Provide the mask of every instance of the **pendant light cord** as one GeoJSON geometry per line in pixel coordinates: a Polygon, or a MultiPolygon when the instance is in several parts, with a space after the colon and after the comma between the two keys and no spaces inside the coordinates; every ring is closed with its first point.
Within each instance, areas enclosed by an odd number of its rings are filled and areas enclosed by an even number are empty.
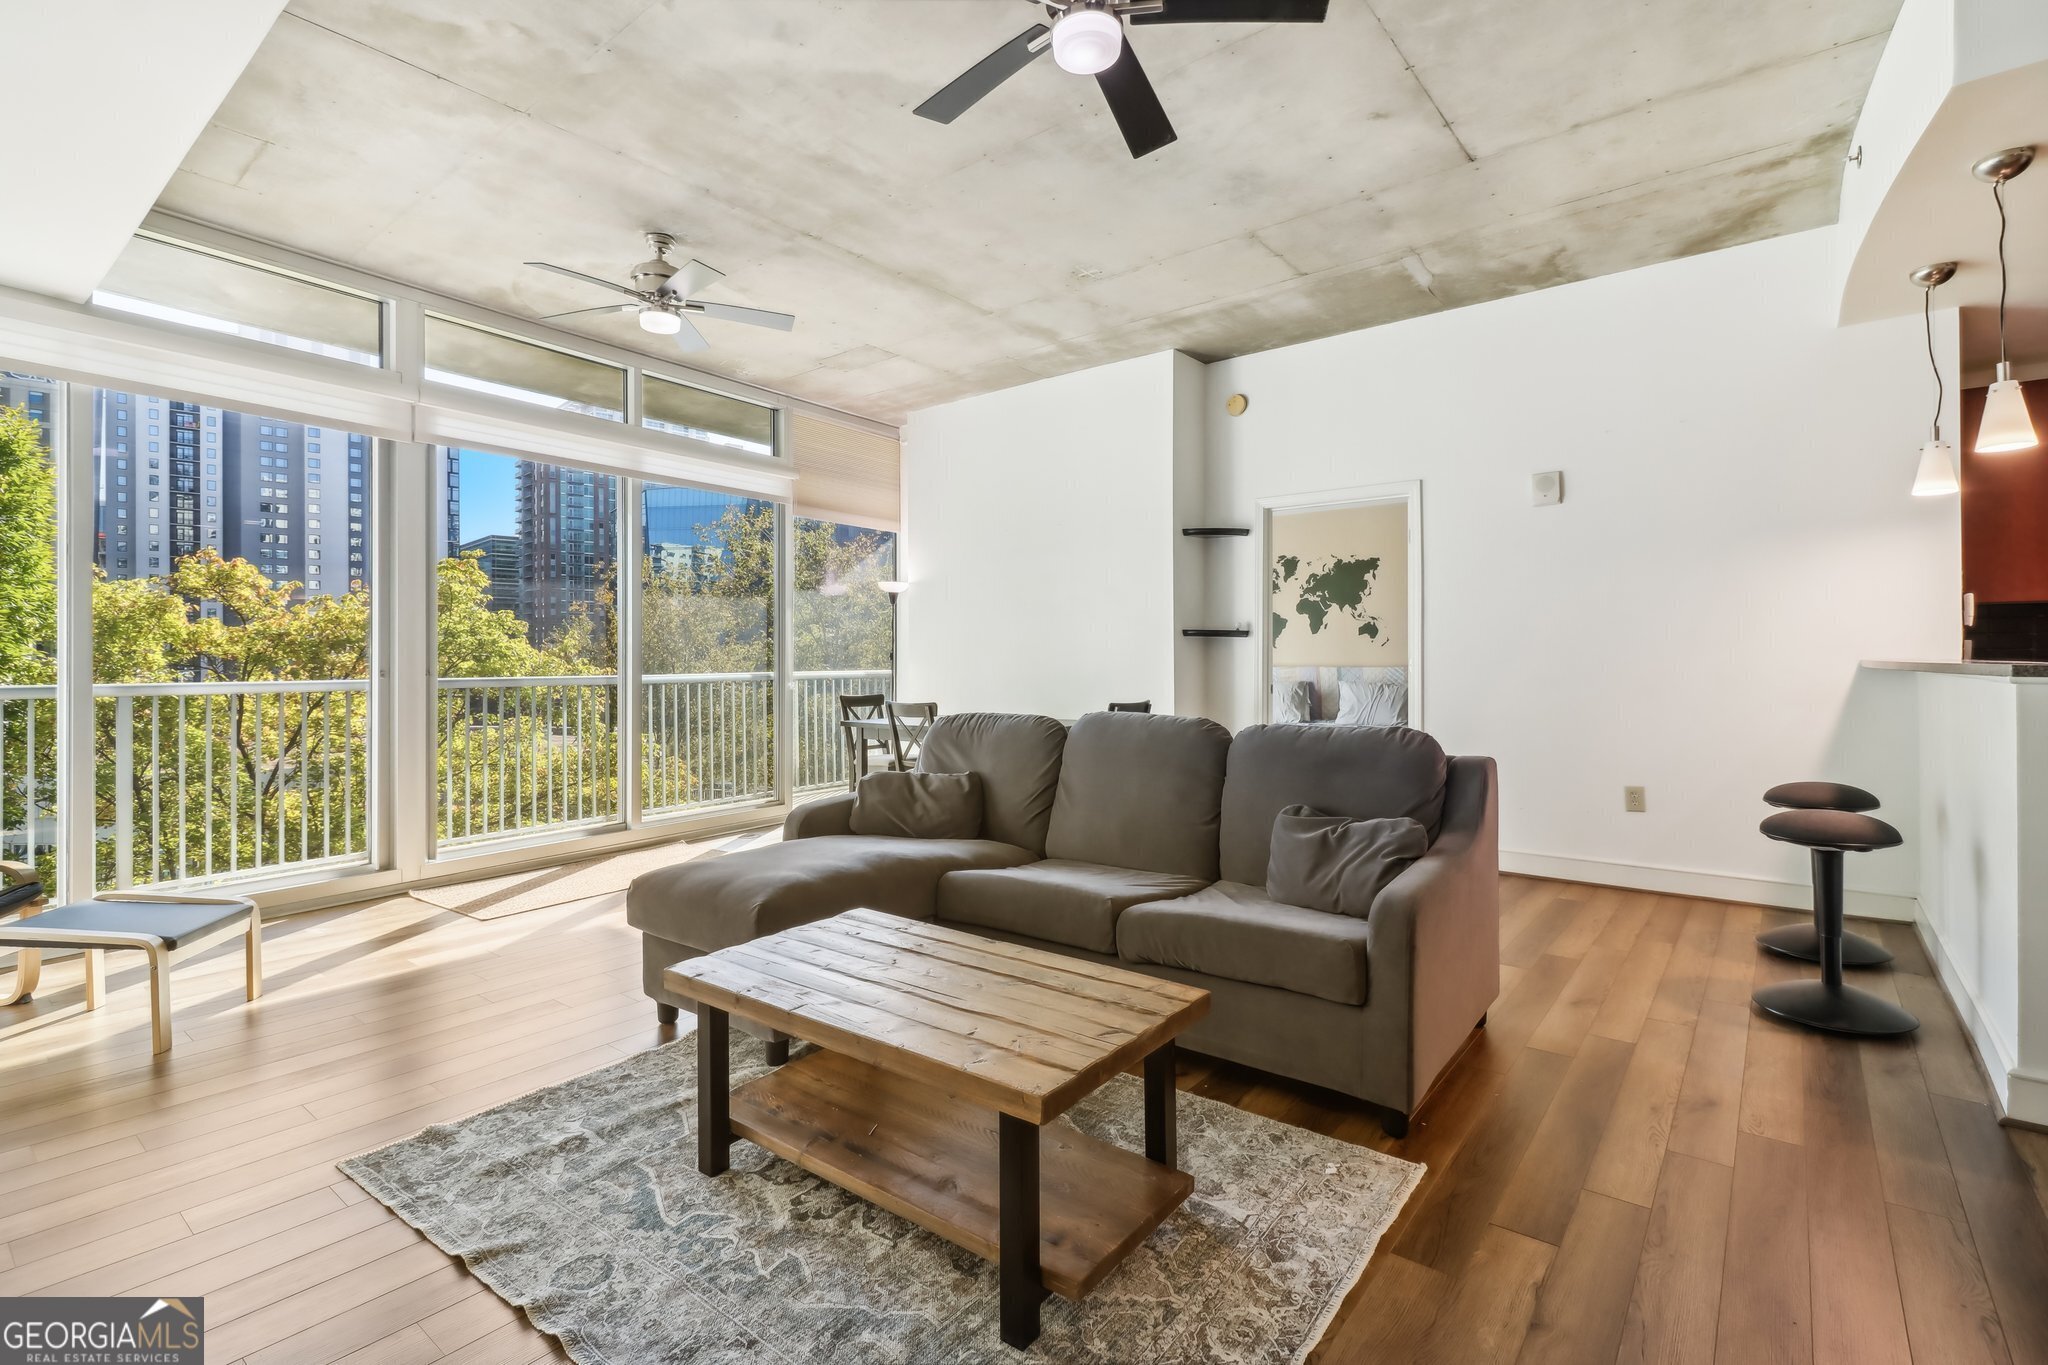
{"type": "Polygon", "coordinates": [[[2005,252],[2007,220],[2002,197],[2003,181],[1995,181],[1993,185],[1994,197],[1999,217],[1998,254],[2000,281],[1998,320],[2001,366],[2006,362],[2006,344],[2005,339],[2006,321],[2007,275],[2005,252]]]}
{"type": "Polygon", "coordinates": [[[1945,399],[1945,386],[1934,351],[1931,329],[1931,305],[1932,287],[1923,290],[1923,317],[1930,367],[1936,381],[1936,403],[1932,431],[1933,440],[1938,443],[1941,438],[1940,421],[1945,399]]]}

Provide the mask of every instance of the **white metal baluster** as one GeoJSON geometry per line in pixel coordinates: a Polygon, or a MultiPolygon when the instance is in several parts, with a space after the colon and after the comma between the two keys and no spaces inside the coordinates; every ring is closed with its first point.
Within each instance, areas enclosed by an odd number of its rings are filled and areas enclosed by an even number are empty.
{"type": "Polygon", "coordinates": [[[285,818],[284,785],[286,781],[285,766],[288,743],[288,730],[285,718],[285,697],[281,692],[276,698],[276,714],[278,729],[278,742],[276,780],[272,785],[276,800],[276,833],[275,860],[280,866],[288,861],[285,818]]]}
{"type": "Polygon", "coordinates": [[[115,820],[116,886],[121,889],[134,885],[134,832],[138,803],[134,787],[134,744],[135,714],[132,696],[120,696],[114,702],[116,742],[115,769],[115,820]]]}
{"type": "MultiPolygon", "coordinates": [[[[353,853],[353,802],[355,775],[353,759],[354,747],[353,724],[353,692],[343,691],[344,724],[343,729],[344,740],[343,755],[344,785],[344,853],[353,853]]],[[[366,848],[367,844],[367,826],[369,814],[366,802],[366,848]]]]}
{"type": "Polygon", "coordinates": [[[322,768],[323,860],[332,857],[332,834],[333,830],[332,791],[333,748],[332,704],[335,693],[322,693],[321,701],[322,723],[322,738],[321,742],[322,768]]]}
{"type": "Polygon", "coordinates": [[[160,709],[158,697],[149,697],[150,725],[150,749],[148,775],[150,798],[150,814],[148,840],[150,851],[150,883],[162,881],[161,870],[162,845],[160,787],[162,764],[160,748],[160,709]]]}
{"type": "MultiPolygon", "coordinates": [[[[30,772],[28,805],[24,808],[24,861],[34,861],[33,811],[34,791],[33,763],[34,701],[27,701],[28,716],[26,724],[30,742],[24,758],[24,768],[30,772]]],[[[0,857],[6,856],[10,831],[6,817],[7,773],[7,760],[5,738],[7,731],[6,717],[7,705],[5,698],[0,698],[0,857]]]]}
{"type": "Polygon", "coordinates": [[[228,747],[224,752],[229,774],[229,839],[228,872],[240,871],[239,776],[241,767],[238,742],[241,722],[241,711],[230,701],[225,708],[232,732],[228,747]]]}
{"type": "Polygon", "coordinates": [[[181,881],[189,877],[187,843],[188,814],[186,744],[186,700],[184,694],[177,696],[176,730],[178,747],[177,768],[178,876],[181,881]]]}
{"type": "MultiPolygon", "coordinates": [[[[207,693],[202,711],[202,730],[204,741],[202,765],[204,785],[210,802],[215,791],[213,778],[215,737],[214,730],[215,694],[207,693]]],[[[204,844],[204,863],[205,875],[210,878],[214,874],[215,860],[213,838],[213,822],[209,819],[207,834],[204,844]]],[[[233,812],[230,806],[229,817],[232,823],[233,812]]]]}
{"type": "Polygon", "coordinates": [[[263,790],[263,771],[262,750],[263,736],[262,693],[255,693],[250,696],[252,722],[251,729],[252,758],[250,762],[252,807],[252,871],[263,867],[263,843],[265,824],[262,808],[263,790]]]}
{"type": "Polygon", "coordinates": [[[298,721],[298,759],[300,804],[298,818],[300,833],[300,862],[309,861],[310,855],[308,821],[310,806],[310,715],[311,693],[299,694],[298,721]]]}

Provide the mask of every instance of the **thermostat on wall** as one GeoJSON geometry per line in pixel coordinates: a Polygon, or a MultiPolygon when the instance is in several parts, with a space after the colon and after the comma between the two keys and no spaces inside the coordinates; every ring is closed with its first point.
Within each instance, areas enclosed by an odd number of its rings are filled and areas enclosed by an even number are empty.
{"type": "Polygon", "coordinates": [[[1546,471],[1532,475],[1531,484],[1532,504],[1538,506],[1561,504],[1563,491],[1562,475],[1561,471],[1546,471]]]}

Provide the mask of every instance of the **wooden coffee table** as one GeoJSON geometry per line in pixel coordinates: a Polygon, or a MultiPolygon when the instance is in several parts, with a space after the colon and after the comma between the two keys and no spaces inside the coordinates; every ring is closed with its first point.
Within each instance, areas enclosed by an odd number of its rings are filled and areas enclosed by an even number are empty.
{"type": "Polygon", "coordinates": [[[1000,1265],[1001,1339],[1021,1349],[1039,1335],[1039,1304],[1047,1291],[1078,1301],[1135,1249],[1192,1190],[1192,1177],[1176,1169],[1174,1037],[1208,1013],[1208,991],[870,910],[856,910],[668,967],[667,988],[697,1003],[699,1170],[714,1177],[727,1171],[730,1143],[737,1135],[1000,1265]],[[1044,1126],[1113,1076],[1143,1059],[1146,1151],[1142,1156],[1063,1126],[1044,1126]],[[728,1055],[730,1014],[811,1042],[820,1048],[731,1090],[728,1055]]]}

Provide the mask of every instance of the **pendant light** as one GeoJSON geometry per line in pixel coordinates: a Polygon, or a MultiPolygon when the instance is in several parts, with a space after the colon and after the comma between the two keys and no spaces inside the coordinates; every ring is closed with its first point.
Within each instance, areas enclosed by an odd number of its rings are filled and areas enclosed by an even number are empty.
{"type": "Polygon", "coordinates": [[[1957,271],[1957,262],[1941,262],[1912,271],[1910,278],[1923,289],[1923,321],[1928,355],[1935,382],[1936,401],[1930,441],[1922,446],[1912,492],[1915,497],[1941,496],[1960,492],[1952,447],[1942,438],[1940,425],[1945,393],[1941,374],[1933,347],[1931,327],[1931,297],[1934,290],[1952,278],[1957,271]]]}
{"type": "Polygon", "coordinates": [[[2000,354],[1995,381],[1989,388],[1974,450],[1980,454],[2004,453],[2035,448],[2039,444],[2020,384],[2013,379],[2005,351],[2005,321],[2007,281],[2005,254],[2006,215],[2002,197],[2004,185],[2026,170],[2034,158],[2034,148],[2028,146],[2005,149],[1974,164],[1973,175],[1991,184],[1999,217],[1998,255],[2000,274],[1999,307],[1998,313],[2000,354]]]}

